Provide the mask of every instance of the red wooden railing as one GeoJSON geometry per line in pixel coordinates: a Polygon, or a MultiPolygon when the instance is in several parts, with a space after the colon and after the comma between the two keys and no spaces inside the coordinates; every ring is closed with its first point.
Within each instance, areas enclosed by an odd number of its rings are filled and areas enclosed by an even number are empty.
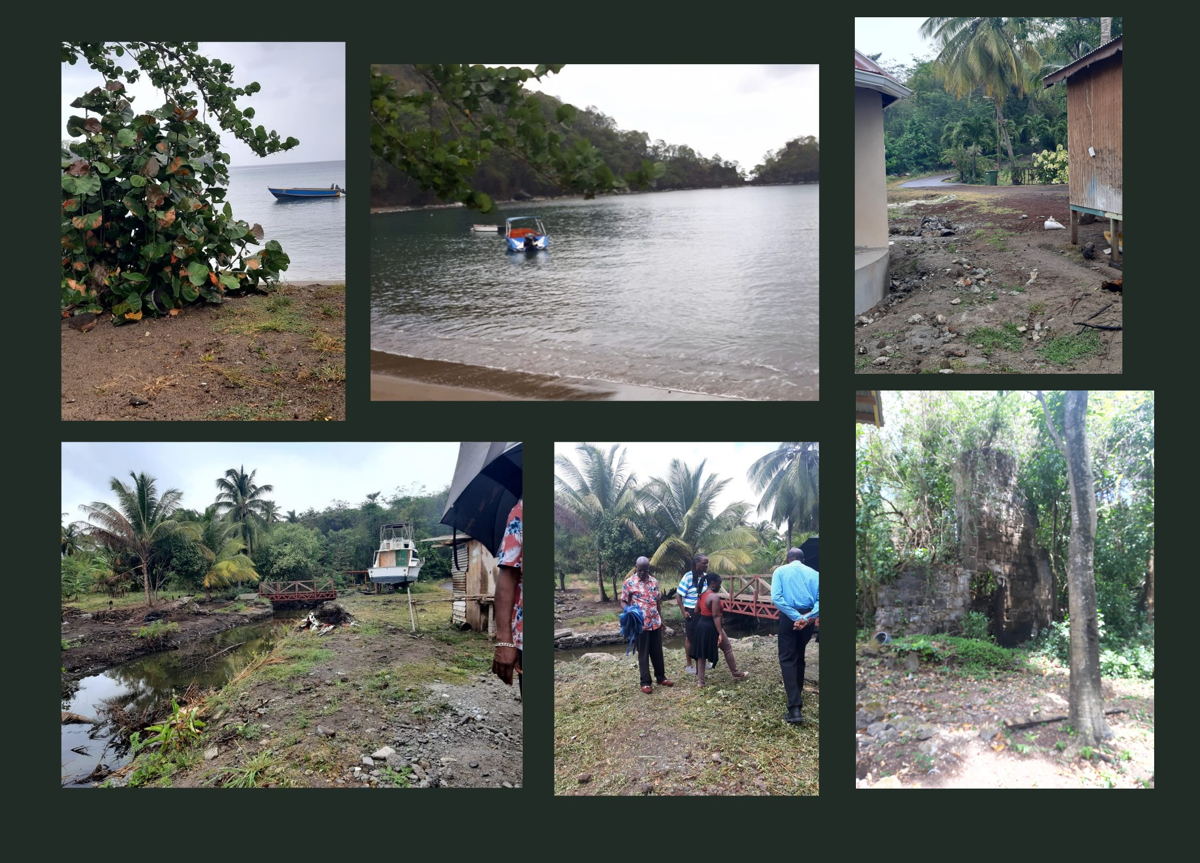
{"type": "Polygon", "coordinates": [[[262,581],[259,585],[259,595],[273,602],[299,602],[333,600],[337,598],[337,590],[332,578],[322,579],[282,581],[262,581]]]}

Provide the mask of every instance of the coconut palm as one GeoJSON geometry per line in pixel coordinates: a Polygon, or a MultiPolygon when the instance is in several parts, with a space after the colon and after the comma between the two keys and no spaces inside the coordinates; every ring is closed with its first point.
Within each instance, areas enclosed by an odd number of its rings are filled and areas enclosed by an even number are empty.
{"type": "Polygon", "coordinates": [[[653,478],[638,494],[644,533],[658,539],[658,545],[651,556],[651,564],[660,569],[681,574],[690,569],[695,555],[702,553],[706,555],[713,571],[730,573],[740,571],[751,562],[757,539],[753,530],[745,525],[745,519],[751,508],[748,503],[733,503],[716,513],[716,501],[730,481],[711,474],[705,476],[705,460],[693,470],[676,458],[670,463],[667,478],[653,478]]]}
{"type": "Polygon", "coordinates": [[[635,475],[626,470],[624,453],[617,444],[606,452],[591,444],[581,443],[575,447],[579,462],[578,466],[568,457],[560,455],[555,458],[555,515],[561,523],[585,533],[594,543],[597,556],[597,581],[602,602],[609,601],[604,586],[604,567],[612,564],[609,543],[620,532],[640,538],[641,534],[634,520],[637,504],[635,475]]]}
{"type": "Polygon", "coordinates": [[[242,538],[250,554],[254,552],[254,542],[259,530],[265,526],[269,502],[264,497],[273,491],[272,485],[255,485],[254,480],[256,469],[247,474],[242,466],[237,469],[228,469],[222,478],[217,479],[218,493],[216,497],[217,512],[223,514],[232,522],[239,525],[242,538]]]}
{"type": "MultiPolygon", "coordinates": [[[[82,550],[83,530],[85,526],[78,522],[60,524],[60,556],[64,558],[78,553],[82,550]]],[[[63,513],[64,518],[68,513],[63,513]]]]}
{"type": "Polygon", "coordinates": [[[155,541],[180,529],[180,524],[174,518],[183,494],[179,489],[169,489],[159,495],[155,479],[145,474],[131,472],[132,486],[127,486],[115,477],[110,479],[110,487],[117,497],[117,507],[102,501],[84,505],[80,508],[87,516],[87,534],[109,550],[127,554],[137,561],[135,569],[141,572],[147,605],[152,605],[156,587],[152,584],[149,566],[152,549],[155,541]]]}
{"type": "Polygon", "coordinates": [[[216,550],[210,550],[212,555],[210,568],[203,578],[202,585],[206,591],[244,583],[256,584],[259,580],[259,576],[249,556],[247,546],[239,536],[230,536],[216,550]]]}
{"type": "Polygon", "coordinates": [[[772,523],[785,526],[787,546],[791,548],[794,532],[800,530],[817,530],[819,521],[819,444],[815,442],[784,442],[771,452],[755,461],[748,470],[748,478],[761,495],[758,512],[770,511],[772,523]]]}
{"type": "Polygon", "coordinates": [[[1011,168],[1015,159],[1003,112],[1003,103],[1012,91],[1022,96],[1031,91],[1030,69],[1040,67],[1041,59],[1033,44],[1024,38],[1028,25],[1027,19],[952,17],[929,17],[921,26],[922,36],[935,39],[941,48],[937,61],[941,78],[948,92],[961,99],[977,89],[993,102],[997,152],[1003,144],[1007,151],[1011,168]]]}

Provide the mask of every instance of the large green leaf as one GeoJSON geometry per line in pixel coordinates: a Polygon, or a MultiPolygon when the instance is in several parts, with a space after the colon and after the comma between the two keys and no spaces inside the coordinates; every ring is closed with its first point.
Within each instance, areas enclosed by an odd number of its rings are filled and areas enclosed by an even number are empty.
{"type": "Polygon", "coordinates": [[[205,284],[208,281],[209,269],[204,263],[194,261],[188,264],[187,269],[188,277],[192,284],[198,286],[205,284]]]}
{"type": "Polygon", "coordinates": [[[133,129],[127,128],[121,128],[116,135],[116,145],[122,148],[128,148],[133,146],[137,139],[136,133],[133,129]]]}

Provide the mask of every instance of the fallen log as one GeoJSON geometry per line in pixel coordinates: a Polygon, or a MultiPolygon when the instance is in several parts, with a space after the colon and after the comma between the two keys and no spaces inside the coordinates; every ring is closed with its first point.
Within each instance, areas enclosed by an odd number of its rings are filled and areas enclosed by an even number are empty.
{"type": "Polygon", "coordinates": [[[1085,322],[1072,322],[1076,325],[1083,327],[1109,331],[1119,331],[1123,330],[1123,326],[1117,325],[1105,325],[1093,324],[1085,322]]]}
{"type": "MultiPolygon", "coordinates": [[[[1010,730],[1017,730],[1034,726],[1044,724],[1067,720],[1070,717],[1065,715],[1019,723],[1013,723],[1005,722],[1005,727],[1010,730]]],[[[1105,711],[1105,716],[1110,715],[1126,713],[1126,709],[1114,709],[1105,711]]]]}

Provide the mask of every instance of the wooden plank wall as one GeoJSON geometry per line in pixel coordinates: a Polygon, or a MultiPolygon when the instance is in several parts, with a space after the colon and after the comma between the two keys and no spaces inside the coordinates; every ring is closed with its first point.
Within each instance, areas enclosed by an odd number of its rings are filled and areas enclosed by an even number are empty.
{"type": "Polygon", "coordinates": [[[1070,204],[1118,214],[1122,213],[1123,134],[1122,111],[1123,100],[1122,53],[1114,57],[1098,62],[1069,78],[1067,82],[1070,204]],[[1096,157],[1089,156],[1088,147],[1095,148],[1096,157]]]}

